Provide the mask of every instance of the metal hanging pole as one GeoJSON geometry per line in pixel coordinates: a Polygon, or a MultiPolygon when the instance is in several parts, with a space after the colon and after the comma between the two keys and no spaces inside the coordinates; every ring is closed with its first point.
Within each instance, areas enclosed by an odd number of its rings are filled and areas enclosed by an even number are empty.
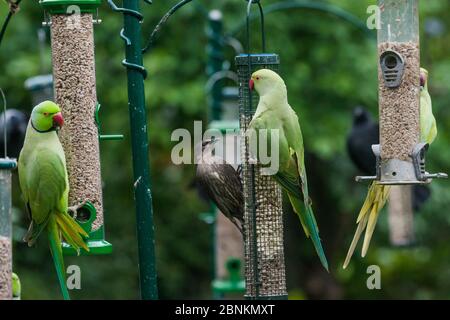
{"type": "Polygon", "coordinates": [[[112,0],[107,0],[113,10],[124,14],[124,28],[121,32],[121,37],[125,40],[126,48],[126,58],[122,64],[127,67],[128,87],[128,101],[130,117],[134,181],[134,189],[136,209],[139,263],[141,298],[145,300],[154,300],[158,299],[157,279],[155,257],[154,229],[150,174],[147,122],[145,102],[144,80],[147,74],[143,65],[141,41],[141,23],[143,17],[140,11],[140,1],[132,0],[123,0],[123,8],[118,8],[112,0]]]}
{"type": "MultiPolygon", "coordinates": [[[[126,54],[128,85],[130,122],[131,128],[134,183],[134,189],[136,204],[136,208],[138,243],[140,277],[141,293],[141,298],[145,300],[154,300],[158,299],[156,268],[155,257],[154,230],[152,200],[150,181],[150,173],[146,109],[145,104],[144,77],[146,76],[145,69],[137,67],[143,65],[141,42],[141,28],[140,19],[136,16],[124,14],[124,34],[129,40],[126,46],[126,54]]],[[[123,3],[124,8],[140,13],[139,1],[133,0],[124,0],[123,3]]]]}
{"type": "MultiPolygon", "coordinates": [[[[207,35],[208,39],[207,52],[208,61],[207,66],[207,76],[210,77],[223,69],[224,56],[223,51],[223,28],[222,13],[218,10],[212,10],[208,16],[208,22],[207,35]]],[[[209,112],[208,117],[210,121],[220,120],[222,111],[222,92],[223,86],[221,81],[218,81],[212,86],[209,99],[209,112]]]]}

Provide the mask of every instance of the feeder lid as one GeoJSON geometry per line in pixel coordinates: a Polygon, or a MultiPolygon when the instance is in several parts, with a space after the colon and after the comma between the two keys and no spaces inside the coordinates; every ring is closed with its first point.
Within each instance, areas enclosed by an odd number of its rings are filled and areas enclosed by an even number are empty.
{"type": "MultiPolygon", "coordinates": [[[[276,54],[264,53],[262,54],[250,54],[250,60],[252,65],[276,65],[280,63],[280,59],[278,55],[276,54]]],[[[241,54],[235,57],[237,67],[238,66],[248,66],[249,63],[248,58],[249,54],[241,54]]]]}
{"type": "Polygon", "coordinates": [[[17,167],[17,163],[15,159],[5,158],[1,158],[0,161],[0,169],[15,169],[17,167]]]}
{"type": "Polygon", "coordinates": [[[74,5],[79,7],[81,13],[94,13],[101,4],[101,0],[40,0],[41,6],[51,14],[70,14],[73,12],[68,12],[68,7],[74,5]]]}
{"type": "Polygon", "coordinates": [[[49,74],[45,75],[40,75],[30,78],[27,79],[24,84],[26,89],[31,91],[35,91],[54,86],[53,85],[53,78],[52,74],[49,74]]]}

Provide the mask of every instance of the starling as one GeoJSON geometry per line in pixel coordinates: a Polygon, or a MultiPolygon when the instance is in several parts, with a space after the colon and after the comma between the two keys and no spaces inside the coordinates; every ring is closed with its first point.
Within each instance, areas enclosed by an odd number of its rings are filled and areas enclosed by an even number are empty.
{"type": "Polygon", "coordinates": [[[223,158],[213,153],[215,144],[219,139],[205,139],[202,143],[202,154],[198,161],[196,176],[196,185],[198,186],[200,194],[206,195],[229,220],[239,229],[242,234],[243,231],[244,204],[243,189],[239,169],[237,170],[230,164],[225,162],[223,158]]]}

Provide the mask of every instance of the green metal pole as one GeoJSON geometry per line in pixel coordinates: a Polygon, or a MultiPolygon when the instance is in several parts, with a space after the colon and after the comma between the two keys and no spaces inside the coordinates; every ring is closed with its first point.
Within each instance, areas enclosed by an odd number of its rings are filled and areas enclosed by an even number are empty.
{"type": "MultiPolygon", "coordinates": [[[[136,16],[128,14],[124,14],[124,34],[129,40],[126,44],[126,62],[124,63],[127,67],[130,122],[131,127],[132,149],[134,180],[134,188],[136,207],[138,244],[141,298],[145,300],[154,300],[158,299],[155,253],[154,232],[152,200],[150,181],[150,170],[148,152],[147,120],[146,116],[144,82],[145,72],[138,67],[143,65],[141,41],[141,28],[140,19],[136,16]]],[[[140,13],[139,5],[140,1],[134,0],[123,0],[123,8],[140,13]]]]}
{"type": "MultiPolygon", "coordinates": [[[[213,10],[208,14],[208,19],[207,38],[208,36],[207,53],[208,60],[206,71],[209,78],[216,73],[223,70],[224,55],[223,50],[223,30],[222,13],[218,10],[213,10]]],[[[209,98],[209,120],[211,121],[220,120],[222,111],[222,92],[223,86],[221,81],[217,81],[213,86],[209,98]]]]}

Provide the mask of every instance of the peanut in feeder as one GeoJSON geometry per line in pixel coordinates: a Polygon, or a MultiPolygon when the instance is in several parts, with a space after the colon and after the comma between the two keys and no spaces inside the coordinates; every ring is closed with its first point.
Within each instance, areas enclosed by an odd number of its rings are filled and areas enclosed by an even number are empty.
{"type": "MultiPolygon", "coordinates": [[[[104,231],[102,191],[100,168],[99,129],[95,117],[98,105],[96,91],[93,26],[94,20],[93,16],[101,2],[100,0],[41,0],[40,4],[50,15],[50,22],[52,46],[53,75],[55,100],[60,105],[66,122],[60,134],[60,138],[66,155],[70,189],[69,196],[69,206],[76,207],[75,219],[89,234],[88,245],[90,249],[89,254],[109,254],[113,248],[104,238],[104,231]]],[[[74,250],[68,245],[63,245],[63,249],[66,254],[75,254],[74,250]]]]}

